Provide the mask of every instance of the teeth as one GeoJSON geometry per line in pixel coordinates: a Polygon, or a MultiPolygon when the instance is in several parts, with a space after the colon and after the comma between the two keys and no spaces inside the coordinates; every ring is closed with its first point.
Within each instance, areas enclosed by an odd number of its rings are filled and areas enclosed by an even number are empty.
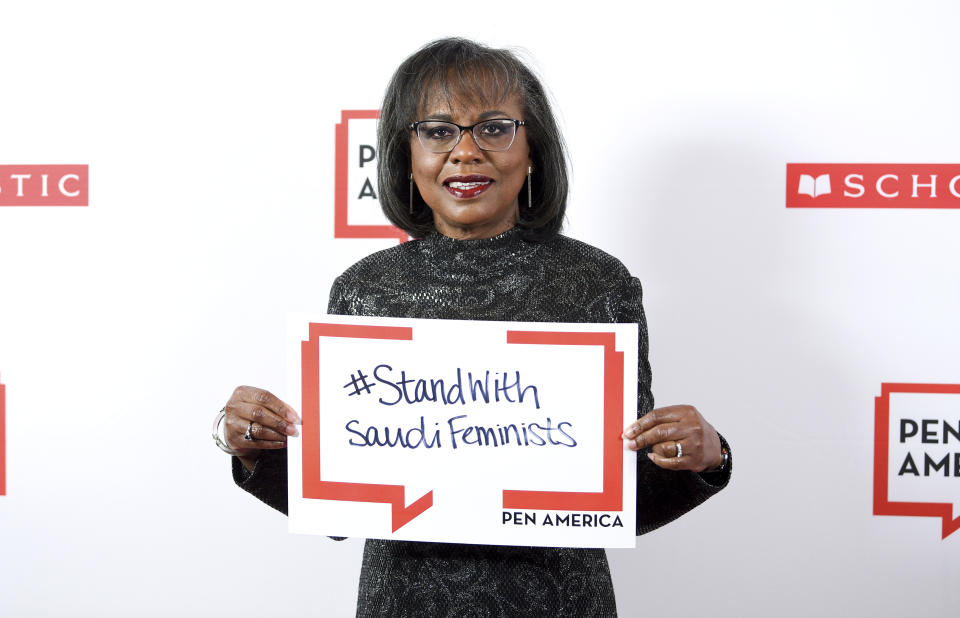
{"type": "Polygon", "coordinates": [[[489,184],[489,180],[484,182],[450,182],[449,185],[450,187],[458,189],[471,189],[488,184],[489,184]]]}

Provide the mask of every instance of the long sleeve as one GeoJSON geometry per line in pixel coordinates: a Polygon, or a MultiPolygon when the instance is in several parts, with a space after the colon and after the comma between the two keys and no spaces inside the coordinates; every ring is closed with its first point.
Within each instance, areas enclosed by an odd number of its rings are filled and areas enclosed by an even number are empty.
{"type": "Polygon", "coordinates": [[[232,457],[232,471],[234,480],[237,485],[263,502],[287,515],[288,507],[287,478],[287,461],[285,448],[276,450],[262,450],[252,473],[247,471],[237,457],[232,457]]]}
{"type": "MultiPolygon", "coordinates": [[[[247,471],[236,456],[232,458],[232,467],[233,479],[238,486],[266,504],[285,514],[288,514],[288,482],[286,449],[262,451],[252,472],[247,471]]],[[[338,278],[332,287],[328,307],[328,314],[347,314],[346,302],[343,296],[342,278],[338,278]]]]}
{"type": "MultiPolygon", "coordinates": [[[[640,452],[637,461],[637,535],[649,532],[681,516],[724,488],[729,481],[733,462],[729,460],[723,471],[700,474],[688,471],[672,471],[659,468],[646,457],[646,452],[640,452]]],[[[630,277],[622,286],[617,322],[638,324],[638,417],[644,415],[655,407],[651,387],[651,372],[648,358],[649,348],[648,332],[642,302],[642,288],[638,279],[630,277]]],[[[729,451],[729,447],[721,435],[722,446],[729,451]]]]}
{"type": "MultiPolygon", "coordinates": [[[[329,314],[444,319],[546,322],[635,323],[639,325],[638,415],[653,409],[646,325],[640,284],[617,259],[584,243],[560,236],[538,243],[526,242],[517,228],[490,239],[455,240],[436,234],[373,254],[348,269],[333,283],[328,310],[329,314]]],[[[471,545],[368,539],[365,544],[357,616],[400,614],[460,615],[465,612],[493,616],[534,615],[616,615],[615,602],[605,551],[600,549],[471,545]]],[[[638,457],[638,535],[669,522],[715,493],[728,481],[729,470],[709,475],[671,472],[657,468],[644,456],[638,457]]],[[[287,510],[286,456],[282,450],[264,453],[251,474],[234,462],[234,479],[244,489],[280,511],[287,510]]]]}

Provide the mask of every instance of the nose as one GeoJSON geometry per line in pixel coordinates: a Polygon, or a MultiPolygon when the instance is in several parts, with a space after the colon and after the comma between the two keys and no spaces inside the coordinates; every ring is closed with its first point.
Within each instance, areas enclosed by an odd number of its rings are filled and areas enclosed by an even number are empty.
{"type": "Polygon", "coordinates": [[[467,131],[462,131],[459,140],[449,155],[451,162],[456,163],[465,163],[476,162],[482,159],[483,156],[482,151],[477,144],[472,131],[467,131]]]}

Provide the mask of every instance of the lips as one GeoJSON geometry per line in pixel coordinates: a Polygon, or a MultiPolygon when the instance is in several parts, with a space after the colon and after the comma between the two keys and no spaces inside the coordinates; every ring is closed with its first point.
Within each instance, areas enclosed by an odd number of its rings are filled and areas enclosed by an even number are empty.
{"type": "Polygon", "coordinates": [[[478,196],[491,186],[493,179],[482,175],[468,175],[462,176],[458,175],[449,177],[443,181],[444,188],[453,196],[460,199],[470,199],[478,196]]]}

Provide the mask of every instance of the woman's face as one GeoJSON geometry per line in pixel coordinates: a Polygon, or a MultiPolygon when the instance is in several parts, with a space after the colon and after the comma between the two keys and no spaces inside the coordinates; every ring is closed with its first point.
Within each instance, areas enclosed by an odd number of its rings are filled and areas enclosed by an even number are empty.
{"type": "MultiPolygon", "coordinates": [[[[422,197],[433,212],[435,227],[443,235],[456,239],[489,238],[512,228],[516,223],[519,194],[531,163],[525,130],[522,126],[517,129],[515,140],[508,150],[493,152],[480,149],[471,133],[465,132],[450,153],[434,153],[424,149],[416,135],[412,131],[410,142],[413,178],[422,197]]],[[[468,126],[483,120],[498,118],[523,120],[520,99],[515,95],[489,109],[475,104],[450,109],[449,104],[435,97],[420,120],[440,120],[468,126]]]]}

